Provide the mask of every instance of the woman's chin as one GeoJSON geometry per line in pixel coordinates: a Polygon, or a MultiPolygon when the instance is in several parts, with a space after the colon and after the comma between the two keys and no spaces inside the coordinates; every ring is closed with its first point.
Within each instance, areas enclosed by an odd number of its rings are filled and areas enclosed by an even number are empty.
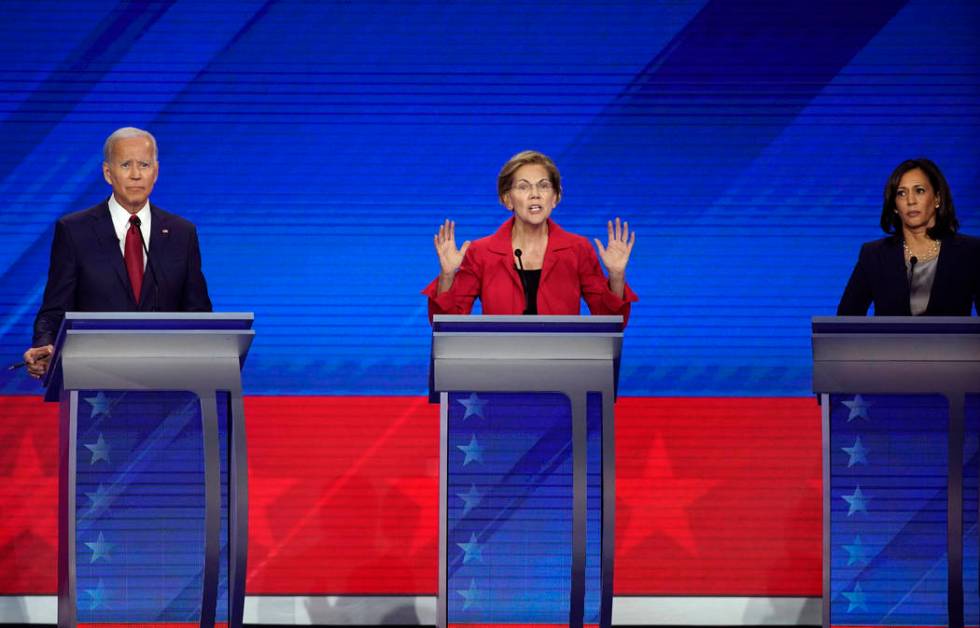
{"type": "Polygon", "coordinates": [[[548,218],[548,214],[544,212],[534,213],[521,215],[515,214],[520,221],[530,226],[538,226],[547,222],[548,218]]]}

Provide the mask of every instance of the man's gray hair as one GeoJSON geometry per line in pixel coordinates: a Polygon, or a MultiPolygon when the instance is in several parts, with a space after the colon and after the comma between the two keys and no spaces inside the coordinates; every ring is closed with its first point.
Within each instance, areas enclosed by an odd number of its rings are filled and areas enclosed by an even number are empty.
{"type": "Polygon", "coordinates": [[[116,141],[133,137],[145,137],[149,139],[152,147],[154,161],[158,161],[158,152],[156,140],[152,134],[148,131],[133,127],[125,127],[117,129],[106,140],[103,147],[103,153],[104,163],[110,163],[112,147],[116,141]]]}

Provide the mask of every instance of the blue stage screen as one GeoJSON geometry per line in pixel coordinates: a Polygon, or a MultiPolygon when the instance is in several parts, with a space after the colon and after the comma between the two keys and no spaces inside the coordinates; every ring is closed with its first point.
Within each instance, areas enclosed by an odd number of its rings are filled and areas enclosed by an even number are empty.
{"type": "MultiPolygon", "coordinates": [[[[96,204],[110,192],[100,173],[102,141],[117,126],[149,128],[159,139],[161,175],[152,201],[197,223],[212,298],[219,311],[255,311],[257,337],[245,374],[246,394],[417,395],[426,390],[429,334],[423,288],[438,272],[431,238],[441,220],[454,218],[461,241],[489,234],[508,216],[496,199],[495,174],[509,155],[530,147],[552,155],[563,172],[566,195],[553,216],[563,227],[589,237],[604,237],[606,219],[627,218],[639,237],[626,277],[639,296],[628,328],[619,389],[623,395],[803,396],[810,393],[809,317],[833,313],[862,241],[877,238],[883,182],[902,159],[926,154],[939,163],[951,183],[964,233],[980,234],[980,103],[979,6],[968,0],[805,3],[743,0],[696,2],[189,2],[5,2],[0,11],[0,191],[0,348],[12,363],[26,347],[44,284],[53,224],[58,216],[96,204]]],[[[33,380],[3,371],[0,393],[35,393],[33,380]]]]}

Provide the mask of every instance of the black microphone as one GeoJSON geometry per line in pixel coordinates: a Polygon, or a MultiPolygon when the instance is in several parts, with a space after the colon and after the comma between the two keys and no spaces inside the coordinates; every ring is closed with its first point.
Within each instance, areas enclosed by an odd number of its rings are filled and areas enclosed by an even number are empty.
{"type": "Polygon", "coordinates": [[[909,270],[908,281],[909,291],[911,294],[913,280],[914,270],[916,264],[918,260],[916,256],[911,256],[909,259],[909,270]]]}
{"type": "Polygon", "coordinates": [[[143,250],[147,260],[147,265],[153,278],[154,286],[153,306],[152,311],[158,311],[159,307],[158,294],[159,283],[152,259],[149,254],[147,246],[141,230],[141,221],[138,216],[133,215],[131,223],[136,226],[140,239],[143,250]]]}
{"type": "Polygon", "coordinates": [[[519,271],[519,275],[526,301],[526,307],[523,313],[527,314],[530,307],[530,299],[526,279],[524,273],[524,268],[522,262],[522,250],[518,248],[513,251],[516,258],[519,271]]]}

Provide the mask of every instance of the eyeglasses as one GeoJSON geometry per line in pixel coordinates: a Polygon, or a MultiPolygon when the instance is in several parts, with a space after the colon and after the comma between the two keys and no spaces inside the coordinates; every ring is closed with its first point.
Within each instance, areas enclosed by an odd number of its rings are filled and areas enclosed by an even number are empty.
{"type": "Polygon", "coordinates": [[[523,195],[529,194],[534,188],[542,195],[553,192],[554,188],[551,182],[546,179],[535,184],[530,183],[526,181],[522,181],[511,187],[511,190],[515,190],[519,193],[523,195]]]}

